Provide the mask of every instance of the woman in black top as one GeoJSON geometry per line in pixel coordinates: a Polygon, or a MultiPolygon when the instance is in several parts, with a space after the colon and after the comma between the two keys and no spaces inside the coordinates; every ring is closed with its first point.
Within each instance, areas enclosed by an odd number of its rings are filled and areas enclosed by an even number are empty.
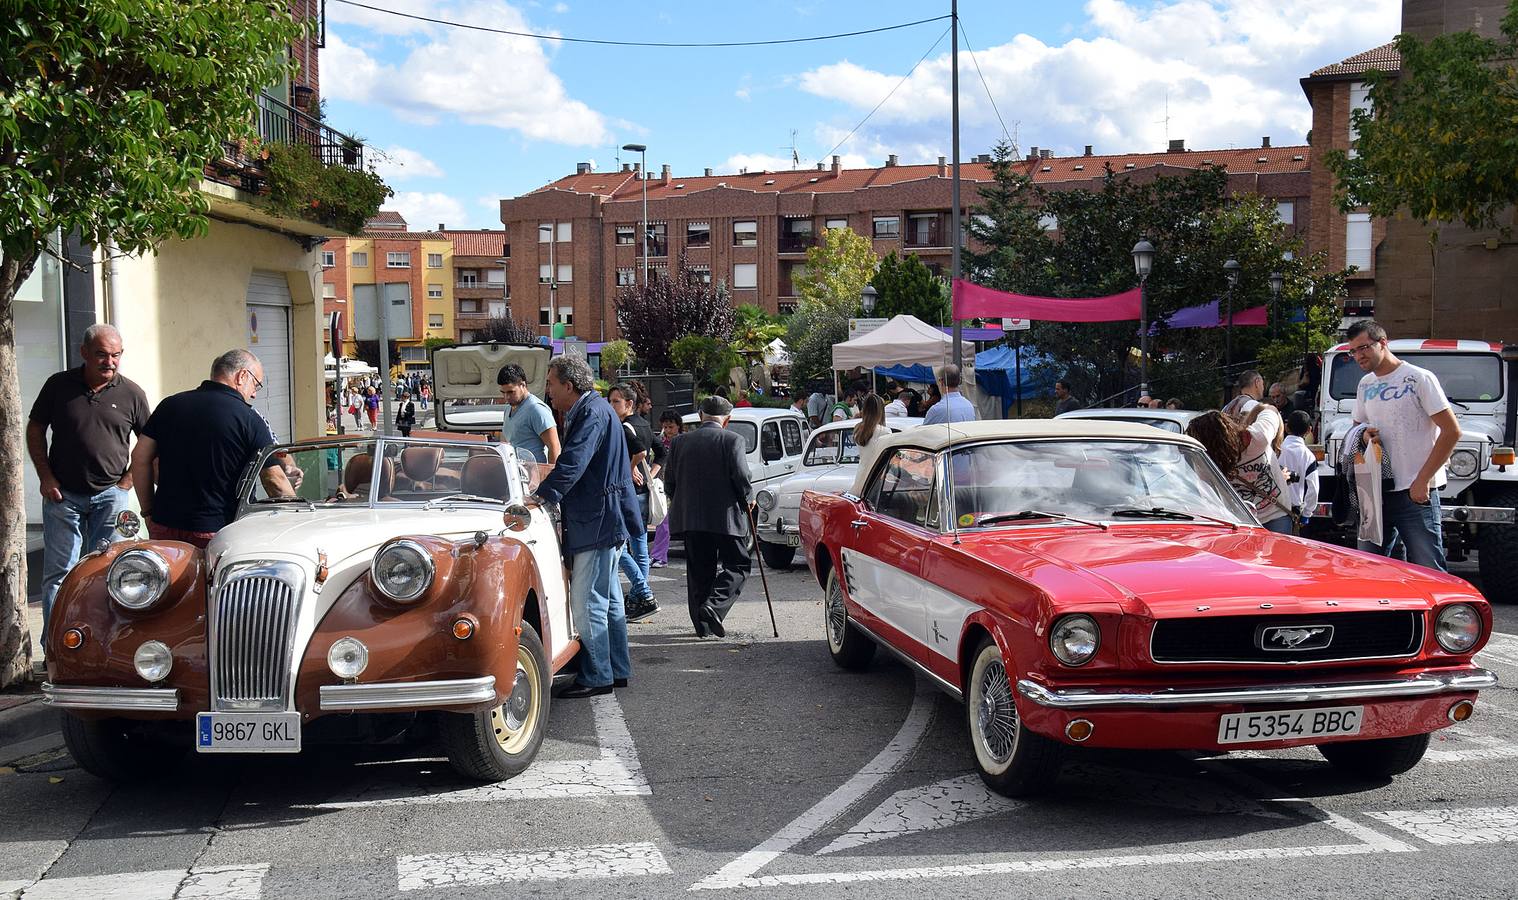
{"type": "Polygon", "coordinates": [[[632,534],[618,561],[622,573],[628,578],[630,595],[625,600],[625,611],[628,622],[640,621],[653,615],[658,608],[648,581],[650,566],[646,525],[649,513],[648,487],[646,481],[648,469],[643,465],[653,443],[652,433],[644,419],[641,431],[632,421],[638,404],[638,394],[630,384],[620,384],[611,389],[608,400],[623,423],[635,487],[645,527],[632,534]]]}

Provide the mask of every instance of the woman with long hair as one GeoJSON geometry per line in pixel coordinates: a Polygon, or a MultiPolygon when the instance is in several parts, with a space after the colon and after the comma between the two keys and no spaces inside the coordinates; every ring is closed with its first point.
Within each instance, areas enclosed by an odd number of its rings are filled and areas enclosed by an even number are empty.
{"type": "Polygon", "coordinates": [[[1244,502],[1249,505],[1265,528],[1278,533],[1291,534],[1293,519],[1285,476],[1273,445],[1282,428],[1279,411],[1268,404],[1259,404],[1245,423],[1217,410],[1210,410],[1192,419],[1185,433],[1198,440],[1244,502]]]}
{"type": "Polygon", "coordinates": [[[884,425],[885,413],[885,405],[883,399],[875,393],[866,393],[861,401],[861,411],[860,420],[852,430],[853,440],[859,451],[859,460],[854,489],[854,494],[859,494],[871,468],[879,454],[883,438],[891,434],[891,430],[884,425]]]}

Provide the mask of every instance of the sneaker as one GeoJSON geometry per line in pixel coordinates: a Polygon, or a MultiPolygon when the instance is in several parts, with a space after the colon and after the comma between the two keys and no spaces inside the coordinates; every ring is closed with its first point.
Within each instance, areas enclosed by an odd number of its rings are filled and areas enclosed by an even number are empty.
{"type": "Polygon", "coordinates": [[[654,616],[660,609],[659,605],[654,597],[651,595],[645,599],[631,603],[626,610],[626,620],[630,623],[642,622],[654,616]]]}
{"type": "Polygon", "coordinates": [[[650,562],[650,568],[653,569],[661,568],[665,567],[666,563],[660,561],[654,560],[650,562]]]}

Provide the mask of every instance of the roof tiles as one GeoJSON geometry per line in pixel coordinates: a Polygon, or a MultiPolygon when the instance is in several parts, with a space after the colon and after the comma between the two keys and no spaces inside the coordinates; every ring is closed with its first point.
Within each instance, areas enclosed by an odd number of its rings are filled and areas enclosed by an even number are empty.
{"type": "Polygon", "coordinates": [[[1331,77],[1363,74],[1371,69],[1376,69],[1386,72],[1399,72],[1401,59],[1394,42],[1389,42],[1380,46],[1349,57],[1340,62],[1316,69],[1307,78],[1331,77]]]}
{"type": "Polygon", "coordinates": [[[504,230],[479,229],[473,230],[449,230],[442,232],[443,237],[452,241],[454,256],[465,256],[499,258],[503,253],[507,235],[504,230]]]}

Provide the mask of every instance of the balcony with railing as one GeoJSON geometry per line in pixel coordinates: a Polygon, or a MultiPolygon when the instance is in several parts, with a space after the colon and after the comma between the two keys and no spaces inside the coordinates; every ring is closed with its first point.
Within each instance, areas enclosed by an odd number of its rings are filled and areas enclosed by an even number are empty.
{"type": "Polygon", "coordinates": [[[268,146],[276,144],[307,148],[313,158],[323,166],[344,168],[357,172],[364,171],[364,144],[357,139],[329,127],[319,119],[261,92],[257,97],[257,137],[253,140],[223,141],[223,155],[206,167],[208,178],[254,193],[263,193],[268,177],[268,146]]]}
{"type": "Polygon", "coordinates": [[[910,216],[903,237],[903,245],[908,248],[942,248],[948,246],[948,231],[945,218],[941,216],[910,216]]]}

